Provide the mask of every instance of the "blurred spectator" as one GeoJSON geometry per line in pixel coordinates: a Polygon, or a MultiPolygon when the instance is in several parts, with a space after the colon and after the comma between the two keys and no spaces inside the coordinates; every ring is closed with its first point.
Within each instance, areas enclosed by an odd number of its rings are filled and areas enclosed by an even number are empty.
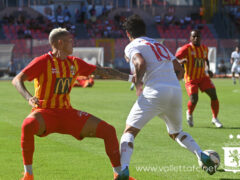
{"type": "Polygon", "coordinates": [[[90,14],[90,18],[92,22],[96,22],[96,13],[95,4],[93,4],[91,9],[89,11],[90,14]]]}
{"type": "Polygon", "coordinates": [[[66,5],[63,11],[64,22],[68,22],[67,23],[70,21],[71,15],[71,14],[67,6],[66,5]]]}
{"type": "Polygon", "coordinates": [[[187,14],[184,19],[186,25],[192,24],[191,23],[192,20],[190,15],[188,14],[187,14]]]}
{"type": "Polygon", "coordinates": [[[155,16],[154,20],[155,18],[155,23],[158,24],[162,23],[161,22],[161,17],[162,16],[159,15],[155,16]]]}
{"type": "Polygon", "coordinates": [[[168,29],[169,29],[169,25],[173,23],[174,22],[174,18],[173,15],[167,14],[166,14],[163,21],[163,29],[164,31],[168,29]]]}
{"type": "Polygon", "coordinates": [[[85,22],[86,12],[87,14],[87,8],[84,2],[81,3],[80,14],[80,22],[83,23],[85,22]]]}
{"type": "Polygon", "coordinates": [[[20,27],[17,32],[17,36],[19,40],[20,39],[24,38],[25,33],[24,35],[24,29],[21,27],[20,27]]]}
{"type": "Polygon", "coordinates": [[[181,29],[185,29],[186,28],[186,24],[184,19],[182,18],[179,19],[180,27],[181,29]]]}
{"type": "Polygon", "coordinates": [[[32,37],[31,30],[27,27],[24,32],[24,38],[26,39],[30,38],[31,40],[32,37]]]}
{"type": "Polygon", "coordinates": [[[79,9],[76,9],[75,12],[75,22],[77,23],[81,23],[81,18],[79,9]]]}
{"type": "Polygon", "coordinates": [[[56,19],[52,12],[53,11],[49,11],[47,15],[47,19],[52,23],[55,23],[56,21],[56,19]]]}
{"type": "Polygon", "coordinates": [[[62,15],[62,9],[61,5],[59,5],[56,10],[56,11],[55,15],[56,13],[56,17],[60,15],[61,17],[62,15]]]}
{"type": "Polygon", "coordinates": [[[106,5],[104,5],[102,10],[102,14],[103,16],[107,16],[108,12],[108,8],[107,10],[106,5]]]}
{"type": "Polygon", "coordinates": [[[219,74],[224,74],[224,77],[226,77],[227,71],[227,65],[226,67],[225,62],[222,58],[222,60],[220,60],[220,62],[217,67],[218,67],[219,74]]]}
{"type": "Polygon", "coordinates": [[[199,12],[199,16],[201,24],[203,21],[204,14],[205,10],[204,7],[200,7],[199,12]]]}

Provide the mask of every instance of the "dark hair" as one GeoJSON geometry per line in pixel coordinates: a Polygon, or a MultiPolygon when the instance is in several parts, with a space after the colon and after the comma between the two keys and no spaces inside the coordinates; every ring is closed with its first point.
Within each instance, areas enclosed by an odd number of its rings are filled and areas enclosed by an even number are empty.
{"type": "Polygon", "coordinates": [[[200,35],[201,35],[201,31],[198,29],[193,29],[190,34],[193,32],[195,32],[199,34],[200,35]]]}
{"type": "Polygon", "coordinates": [[[128,19],[124,22],[123,26],[126,31],[132,36],[130,37],[136,38],[141,36],[145,36],[146,34],[146,26],[144,22],[139,15],[134,14],[134,15],[131,16],[127,18],[128,19]]]}

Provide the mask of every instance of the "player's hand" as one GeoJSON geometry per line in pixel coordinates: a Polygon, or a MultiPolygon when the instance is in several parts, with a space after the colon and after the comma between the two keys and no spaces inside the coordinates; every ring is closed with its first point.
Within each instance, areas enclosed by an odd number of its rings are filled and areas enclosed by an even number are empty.
{"type": "Polygon", "coordinates": [[[178,59],[178,62],[181,64],[183,64],[187,62],[189,60],[186,58],[182,58],[184,59],[178,59]]]}
{"type": "Polygon", "coordinates": [[[28,102],[30,106],[32,106],[34,108],[38,107],[40,105],[39,100],[37,97],[33,96],[34,97],[29,98],[28,102]]]}
{"type": "Polygon", "coordinates": [[[178,79],[179,80],[183,79],[184,75],[185,72],[183,68],[179,70],[176,70],[175,72],[178,79]]]}
{"type": "Polygon", "coordinates": [[[213,76],[213,72],[209,70],[207,71],[208,73],[208,75],[211,79],[213,76]]]}
{"type": "Polygon", "coordinates": [[[142,94],[143,88],[143,83],[137,83],[139,84],[135,84],[136,88],[136,95],[139,96],[142,94]]]}

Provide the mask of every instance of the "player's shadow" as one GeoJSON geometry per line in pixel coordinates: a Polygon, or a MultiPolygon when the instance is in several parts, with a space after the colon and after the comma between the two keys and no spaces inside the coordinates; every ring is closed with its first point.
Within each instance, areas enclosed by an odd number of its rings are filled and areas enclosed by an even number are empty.
{"type": "Polygon", "coordinates": [[[240,129],[240,127],[221,127],[223,128],[211,127],[207,126],[205,127],[201,126],[203,127],[193,127],[196,128],[201,128],[214,129],[221,129],[219,130],[224,129],[240,129]]]}
{"type": "MultiPolygon", "coordinates": [[[[240,180],[239,178],[221,178],[218,180],[240,180]]],[[[227,172],[223,169],[217,169],[217,172],[222,173],[223,172],[227,172]]]]}
{"type": "Polygon", "coordinates": [[[237,178],[221,178],[218,180],[240,180],[239,178],[235,179],[237,178]]]}

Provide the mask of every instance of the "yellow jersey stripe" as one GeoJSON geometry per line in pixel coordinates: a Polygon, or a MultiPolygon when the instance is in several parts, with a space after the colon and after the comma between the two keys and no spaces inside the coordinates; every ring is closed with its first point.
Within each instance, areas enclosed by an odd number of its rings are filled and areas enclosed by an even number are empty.
{"type": "MultiPolygon", "coordinates": [[[[194,65],[193,70],[192,76],[192,80],[195,80],[196,78],[195,79],[197,67],[196,66],[196,62],[194,62],[193,65],[194,65]]],[[[193,47],[194,56],[194,60],[197,56],[197,54],[196,49],[197,48],[193,47]]]]}
{"type": "MultiPolygon", "coordinates": [[[[59,66],[56,58],[54,57],[53,56],[53,60],[56,71],[56,78],[59,78],[60,76],[59,66]]],[[[51,99],[51,103],[50,107],[53,108],[57,108],[55,107],[56,105],[56,98],[57,94],[54,92],[53,91],[53,95],[51,99]]]]}
{"type": "Polygon", "coordinates": [[[47,66],[47,79],[46,83],[47,81],[46,89],[44,97],[44,100],[42,104],[42,108],[46,108],[47,104],[47,101],[49,98],[51,88],[52,80],[52,73],[51,68],[52,68],[51,64],[50,59],[48,59],[47,66]]]}
{"type": "MultiPolygon", "coordinates": [[[[60,94],[59,97],[59,108],[63,108],[64,105],[63,98],[65,95],[66,94],[60,94]]],[[[62,62],[58,65],[61,65],[62,69],[62,74],[63,72],[62,77],[62,78],[66,77],[66,67],[63,61],[60,61],[62,62]]]]}

